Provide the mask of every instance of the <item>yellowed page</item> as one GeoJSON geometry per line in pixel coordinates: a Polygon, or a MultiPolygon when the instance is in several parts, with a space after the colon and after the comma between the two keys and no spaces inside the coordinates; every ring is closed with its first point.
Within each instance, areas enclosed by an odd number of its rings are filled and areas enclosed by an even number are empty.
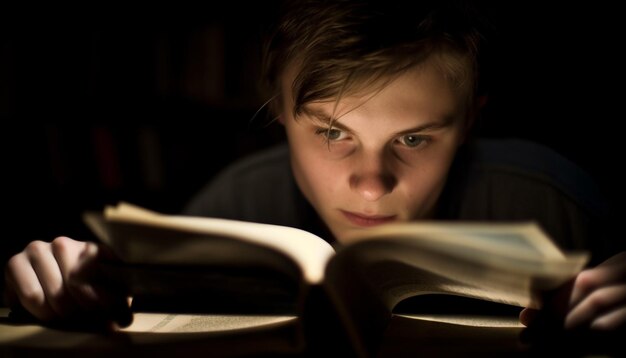
{"type": "Polygon", "coordinates": [[[524,328],[525,326],[519,322],[519,317],[503,316],[492,316],[470,315],[421,314],[397,314],[397,316],[411,319],[445,323],[457,325],[476,327],[520,328],[524,328]]]}
{"type": "Polygon", "coordinates": [[[463,254],[468,249],[473,249],[500,256],[547,260],[561,260],[566,257],[535,222],[490,223],[486,222],[475,223],[461,222],[430,221],[432,222],[423,222],[394,223],[373,228],[359,233],[358,237],[353,238],[353,242],[390,238],[412,240],[418,245],[423,245],[432,248],[463,254]]]}
{"type": "MultiPolygon", "coordinates": [[[[157,227],[180,230],[195,233],[228,237],[238,240],[267,247],[287,255],[301,267],[305,280],[313,285],[323,280],[325,267],[328,261],[334,254],[333,248],[324,240],[306,231],[290,227],[213,218],[167,215],[157,213],[126,203],[122,203],[116,207],[107,207],[105,211],[106,219],[119,222],[140,223],[157,227]]],[[[188,248],[190,256],[202,251],[202,247],[188,248]]]]}
{"type": "Polygon", "coordinates": [[[255,316],[235,315],[229,316],[148,314],[140,313],[135,315],[135,321],[131,327],[116,332],[106,331],[82,331],[51,328],[34,323],[13,322],[7,318],[9,310],[5,308],[0,308],[0,357],[44,357],[48,356],[61,357],[133,357],[145,355],[163,357],[192,356],[202,356],[206,355],[223,357],[282,356],[286,353],[292,354],[301,350],[304,345],[299,334],[300,327],[296,318],[288,316],[255,316]]]}
{"type": "Polygon", "coordinates": [[[179,333],[218,332],[255,328],[260,328],[266,326],[290,322],[296,320],[296,316],[284,315],[228,315],[204,314],[206,315],[192,314],[154,313],[135,313],[133,322],[130,326],[119,330],[125,332],[179,333]]]}

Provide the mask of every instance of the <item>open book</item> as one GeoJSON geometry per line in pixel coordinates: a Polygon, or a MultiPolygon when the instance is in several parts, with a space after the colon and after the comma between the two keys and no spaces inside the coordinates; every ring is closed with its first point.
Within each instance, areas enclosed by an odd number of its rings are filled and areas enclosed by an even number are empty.
{"type": "Polygon", "coordinates": [[[586,253],[562,253],[535,223],[475,223],[431,222],[394,223],[363,230],[361,237],[346,245],[334,248],[321,238],[296,228],[221,219],[164,215],[125,203],[108,208],[102,213],[86,213],[84,218],[89,227],[120,259],[108,266],[109,272],[128,286],[131,293],[167,302],[160,308],[193,310],[258,311],[263,310],[304,315],[304,326],[315,330],[324,329],[333,319],[357,355],[367,355],[374,349],[394,307],[405,298],[423,294],[450,294],[526,307],[540,307],[541,292],[558,287],[581,270],[589,259],[586,253]]]}

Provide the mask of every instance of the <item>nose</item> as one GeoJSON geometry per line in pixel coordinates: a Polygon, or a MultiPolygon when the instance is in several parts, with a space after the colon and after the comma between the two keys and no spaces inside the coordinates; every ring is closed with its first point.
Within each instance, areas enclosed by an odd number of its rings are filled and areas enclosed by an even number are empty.
{"type": "Polygon", "coordinates": [[[349,180],[351,189],[368,201],[376,201],[392,191],[397,184],[397,180],[391,168],[391,164],[384,154],[378,155],[363,155],[355,159],[355,163],[354,170],[351,175],[349,180]]]}

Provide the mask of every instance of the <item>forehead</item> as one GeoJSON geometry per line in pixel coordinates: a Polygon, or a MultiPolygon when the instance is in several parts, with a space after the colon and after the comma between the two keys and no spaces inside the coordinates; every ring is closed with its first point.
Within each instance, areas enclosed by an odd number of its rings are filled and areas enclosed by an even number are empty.
{"type": "MultiPolygon", "coordinates": [[[[418,116],[425,119],[439,119],[455,116],[460,113],[466,108],[467,98],[467,89],[456,86],[448,80],[443,72],[435,64],[424,63],[409,70],[393,78],[386,78],[377,83],[362,87],[359,91],[345,94],[342,98],[324,98],[302,105],[302,113],[313,119],[330,120],[337,120],[349,113],[367,111],[368,116],[405,118],[418,116]]],[[[294,108],[293,97],[291,86],[295,74],[287,72],[284,79],[284,91],[283,96],[284,110],[289,111],[294,108]]]]}
{"type": "MultiPolygon", "coordinates": [[[[281,102],[290,106],[283,109],[300,109],[312,103],[331,103],[344,102],[348,99],[360,101],[385,91],[390,87],[397,86],[399,82],[404,86],[417,86],[428,92],[452,94],[455,98],[465,101],[472,98],[474,86],[471,66],[467,59],[458,56],[442,53],[431,56],[426,60],[412,66],[402,72],[382,76],[373,74],[370,76],[362,75],[358,78],[352,78],[349,83],[347,78],[343,81],[339,80],[332,84],[320,83],[315,98],[307,103],[293,103],[298,94],[294,93],[295,83],[298,76],[309,75],[300,73],[300,68],[295,63],[286,67],[281,76],[281,102]]],[[[406,95],[403,91],[398,91],[397,95],[406,95]]]]}

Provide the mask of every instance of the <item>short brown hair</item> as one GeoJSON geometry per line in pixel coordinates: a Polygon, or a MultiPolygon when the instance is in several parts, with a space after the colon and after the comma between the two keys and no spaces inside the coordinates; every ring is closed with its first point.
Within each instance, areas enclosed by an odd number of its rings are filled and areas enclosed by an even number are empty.
{"type": "Polygon", "coordinates": [[[302,0],[288,2],[281,20],[266,44],[264,51],[264,75],[269,91],[279,100],[281,91],[281,77],[288,66],[297,66],[297,73],[291,89],[294,97],[294,114],[299,114],[306,103],[335,98],[378,84],[382,86],[411,68],[432,58],[443,71],[446,78],[459,85],[468,81],[471,89],[469,96],[473,97],[477,91],[479,70],[478,53],[482,37],[474,22],[475,9],[466,2],[388,0],[370,1],[363,0],[347,1],[302,0]],[[439,54],[452,55],[432,57],[439,54]],[[453,61],[441,61],[447,58],[453,61]]]}

